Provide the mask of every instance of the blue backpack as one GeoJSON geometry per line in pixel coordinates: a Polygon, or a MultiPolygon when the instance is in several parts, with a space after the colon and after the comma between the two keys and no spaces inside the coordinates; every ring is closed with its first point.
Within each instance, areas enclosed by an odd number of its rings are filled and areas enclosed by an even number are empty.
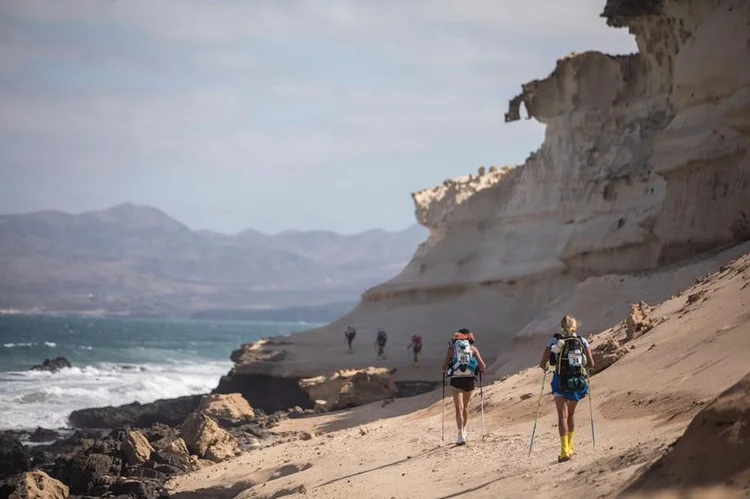
{"type": "Polygon", "coordinates": [[[474,377],[478,375],[478,361],[473,355],[471,344],[467,339],[459,339],[452,342],[453,352],[451,362],[446,373],[447,376],[452,378],[461,377],[474,377]]]}

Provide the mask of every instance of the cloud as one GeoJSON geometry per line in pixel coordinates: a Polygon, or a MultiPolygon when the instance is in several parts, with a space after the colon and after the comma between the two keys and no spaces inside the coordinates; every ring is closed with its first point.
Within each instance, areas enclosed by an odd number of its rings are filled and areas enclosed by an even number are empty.
{"type": "MultiPolygon", "coordinates": [[[[122,198],[142,198],[144,179],[162,178],[179,190],[181,172],[211,172],[201,187],[217,189],[215,172],[225,172],[252,184],[270,177],[292,179],[302,172],[321,189],[341,187],[326,176],[343,164],[356,164],[362,173],[394,165],[410,178],[405,183],[429,185],[474,169],[480,153],[485,164],[521,159],[538,143],[541,127],[531,123],[503,124],[505,105],[525,81],[546,76],[553,68],[555,59],[575,50],[633,51],[636,47],[627,32],[608,29],[598,15],[603,6],[590,1],[412,0],[284,0],[211,0],[4,0],[0,10],[0,169],[32,172],[13,176],[15,183],[4,189],[28,189],[20,184],[50,173],[59,184],[99,181],[101,171],[123,182],[105,190],[122,198]]],[[[38,206],[15,195],[4,200],[0,191],[0,211],[16,211],[38,206]]],[[[326,218],[324,208],[309,215],[326,218]]],[[[409,196],[394,189],[387,196],[409,196]]],[[[52,195],[49,204],[62,200],[52,195]]]]}

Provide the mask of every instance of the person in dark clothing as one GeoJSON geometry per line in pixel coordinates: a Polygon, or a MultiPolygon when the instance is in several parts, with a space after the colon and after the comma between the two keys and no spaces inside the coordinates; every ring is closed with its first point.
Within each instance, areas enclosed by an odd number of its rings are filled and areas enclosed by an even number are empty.
{"type": "Polygon", "coordinates": [[[378,359],[385,359],[384,350],[385,346],[387,342],[387,334],[382,328],[378,330],[376,340],[376,344],[378,347],[378,351],[377,355],[378,359]]]}
{"type": "Polygon", "coordinates": [[[356,335],[356,330],[355,328],[351,326],[347,326],[347,328],[345,332],[345,338],[348,345],[349,354],[353,352],[352,343],[356,335]]]}

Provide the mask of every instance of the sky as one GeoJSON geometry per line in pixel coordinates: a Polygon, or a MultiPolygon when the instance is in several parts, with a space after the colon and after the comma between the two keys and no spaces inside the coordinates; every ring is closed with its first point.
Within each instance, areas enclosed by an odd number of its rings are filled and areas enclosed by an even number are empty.
{"type": "Polygon", "coordinates": [[[519,164],[542,143],[544,128],[533,119],[504,124],[507,101],[520,92],[522,83],[549,75],[559,57],[586,50],[628,54],[637,48],[626,30],[608,28],[600,16],[603,0],[248,0],[4,0],[0,4],[0,213],[19,213],[51,209],[77,213],[129,202],[157,207],[190,227],[232,233],[249,227],[273,233],[288,229],[325,229],[348,233],[379,227],[394,231],[415,223],[412,193],[476,171],[479,166],[519,164]]]}

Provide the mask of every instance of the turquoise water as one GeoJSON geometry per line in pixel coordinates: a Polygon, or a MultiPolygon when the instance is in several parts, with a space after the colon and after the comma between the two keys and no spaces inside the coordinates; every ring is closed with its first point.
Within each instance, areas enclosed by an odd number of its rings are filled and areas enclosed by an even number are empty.
{"type": "Polygon", "coordinates": [[[137,401],[144,403],[158,399],[209,392],[231,367],[230,353],[242,344],[265,337],[298,332],[318,325],[301,323],[133,319],[67,318],[0,316],[0,429],[44,427],[59,428],[67,426],[67,414],[76,409],[108,405],[118,405],[137,401]],[[72,362],[73,368],[54,373],[28,371],[31,366],[57,356],[64,356],[72,362]]]}

